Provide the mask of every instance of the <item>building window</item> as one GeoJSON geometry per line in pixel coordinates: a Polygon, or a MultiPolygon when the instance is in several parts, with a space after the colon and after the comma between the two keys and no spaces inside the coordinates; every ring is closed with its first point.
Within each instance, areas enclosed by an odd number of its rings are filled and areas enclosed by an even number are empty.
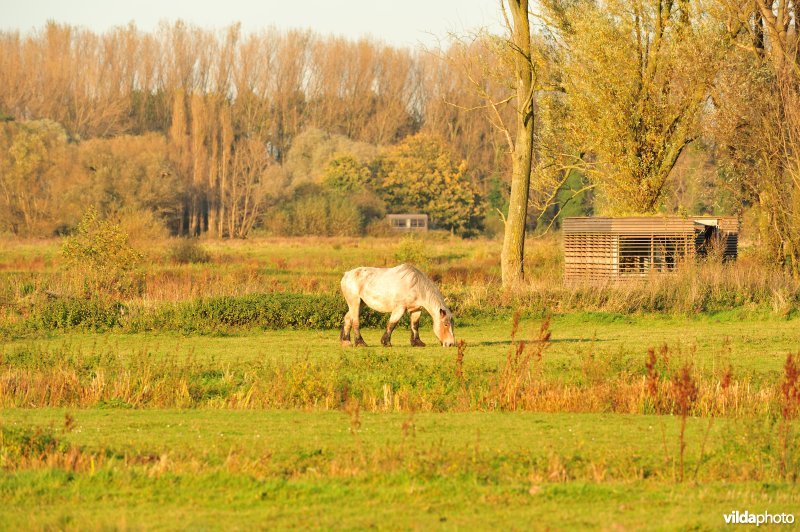
{"type": "Polygon", "coordinates": [[[427,215],[415,214],[391,214],[387,216],[391,228],[398,230],[405,231],[428,231],[428,219],[427,215]]]}

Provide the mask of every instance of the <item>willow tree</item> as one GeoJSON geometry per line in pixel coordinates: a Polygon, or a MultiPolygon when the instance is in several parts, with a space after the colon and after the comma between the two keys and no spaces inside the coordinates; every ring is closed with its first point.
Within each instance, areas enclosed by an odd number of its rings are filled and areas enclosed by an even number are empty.
{"type": "Polygon", "coordinates": [[[729,184],[756,208],[765,255],[782,264],[796,276],[800,278],[800,3],[796,0],[721,0],[731,38],[735,46],[719,76],[714,93],[715,112],[711,130],[719,150],[722,172],[729,184]]]}
{"type": "Polygon", "coordinates": [[[583,170],[599,187],[605,202],[603,210],[612,214],[645,214],[657,211],[669,187],[669,177],[683,151],[698,136],[699,122],[722,53],[720,27],[707,16],[701,3],[688,0],[627,0],[562,2],[557,1],[544,3],[544,14],[562,47],[560,66],[570,119],[565,125],[568,135],[588,160],[583,170]]]}

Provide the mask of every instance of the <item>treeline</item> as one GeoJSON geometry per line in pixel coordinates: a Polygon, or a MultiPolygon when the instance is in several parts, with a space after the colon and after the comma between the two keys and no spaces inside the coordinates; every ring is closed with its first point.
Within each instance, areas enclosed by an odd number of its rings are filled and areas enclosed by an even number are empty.
{"type": "Polygon", "coordinates": [[[483,200],[506,163],[490,125],[452,104],[467,108],[480,102],[446,56],[395,48],[369,40],[352,41],[305,32],[271,30],[244,36],[237,25],[215,32],[178,23],[149,34],[130,26],[99,34],[53,23],[32,34],[0,33],[0,113],[2,120],[0,180],[2,209],[0,230],[23,235],[45,235],[74,226],[88,203],[104,212],[141,211],[155,214],[174,234],[243,237],[258,223],[286,232],[362,232],[370,222],[388,211],[411,209],[428,212],[438,227],[467,235],[480,230],[487,207],[483,200]],[[407,151],[422,147],[421,159],[410,165],[407,151]],[[400,192],[408,177],[408,190],[426,191],[422,200],[415,192],[400,192]],[[335,176],[351,169],[357,171],[340,183],[335,176]],[[299,220],[320,215],[322,220],[299,220]]]}
{"type": "Polygon", "coordinates": [[[34,33],[0,32],[0,150],[0,231],[37,236],[71,228],[89,203],[102,212],[143,212],[164,223],[174,234],[242,237],[258,226],[283,234],[350,234],[370,232],[387,211],[426,211],[437,226],[464,235],[503,228],[496,211],[505,211],[516,118],[526,116],[534,121],[529,226],[549,227],[559,213],[647,214],[658,213],[740,214],[766,259],[786,265],[800,276],[800,4],[797,0],[761,0],[748,4],[708,0],[659,0],[610,2],[546,0],[540,3],[530,47],[532,108],[517,109],[516,53],[507,36],[480,34],[433,51],[399,49],[371,40],[352,41],[305,32],[269,30],[245,36],[237,26],[214,32],[177,23],[146,34],[129,25],[99,34],[53,23],[34,33]]]}

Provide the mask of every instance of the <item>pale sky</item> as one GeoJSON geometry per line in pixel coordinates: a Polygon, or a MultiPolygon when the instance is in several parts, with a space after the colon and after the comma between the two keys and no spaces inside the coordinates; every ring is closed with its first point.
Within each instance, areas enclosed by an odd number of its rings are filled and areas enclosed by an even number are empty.
{"type": "Polygon", "coordinates": [[[0,29],[28,31],[41,28],[48,20],[84,27],[99,32],[133,21],[140,30],[153,31],[160,21],[173,22],[178,19],[206,28],[221,28],[239,20],[244,31],[249,32],[272,26],[281,29],[311,29],[323,34],[333,34],[355,39],[368,35],[394,45],[414,46],[420,44],[430,47],[437,45],[437,39],[446,40],[449,32],[464,33],[482,26],[499,33],[501,14],[498,0],[226,0],[213,2],[204,0],[0,0],[0,29]]]}

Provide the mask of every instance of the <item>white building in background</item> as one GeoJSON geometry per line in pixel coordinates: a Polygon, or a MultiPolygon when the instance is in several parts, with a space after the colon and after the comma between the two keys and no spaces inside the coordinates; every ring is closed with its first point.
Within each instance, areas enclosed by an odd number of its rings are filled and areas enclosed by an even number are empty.
{"type": "Polygon", "coordinates": [[[388,218],[391,228],[400,231],[427,231],[429,224],[429,218],[427,214],[389,214],[386,218],[388,218]]]}

